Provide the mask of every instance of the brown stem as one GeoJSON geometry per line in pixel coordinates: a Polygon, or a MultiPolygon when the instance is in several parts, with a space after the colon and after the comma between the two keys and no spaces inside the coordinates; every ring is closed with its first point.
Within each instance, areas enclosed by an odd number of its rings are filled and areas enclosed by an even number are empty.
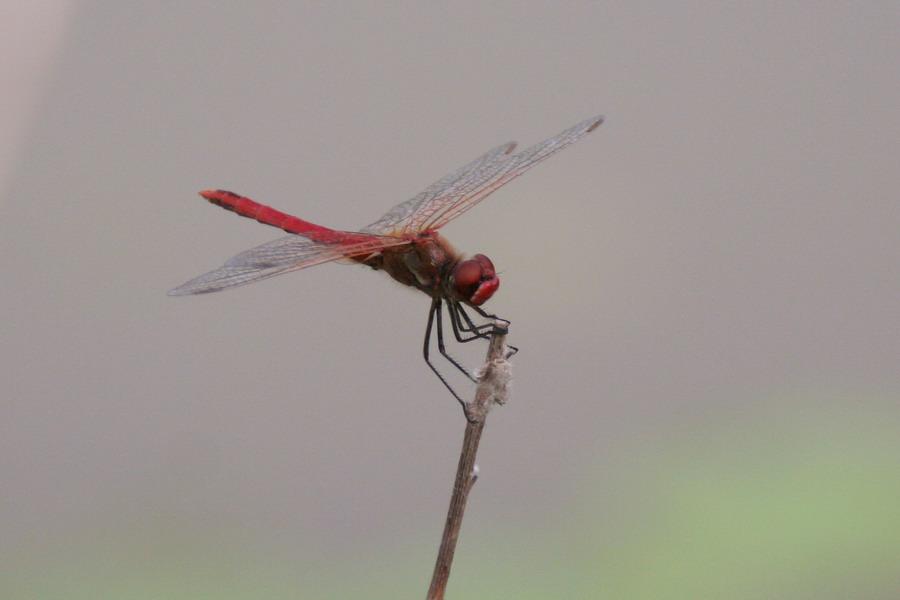
{"type": "Polygon", "coordinates": [[[468,496],[477,477],[475,463],[477,451],[488,412],[494,404],[505,404],[509,394],[510,366],[507,360],[510,354],[506,341],[508,322],[495,320],[485,365],[480,372],[474,401],[466,405],[465,412],[467,420],[462,448],[444,531],[427,600],[443,600],[468,496]]]}

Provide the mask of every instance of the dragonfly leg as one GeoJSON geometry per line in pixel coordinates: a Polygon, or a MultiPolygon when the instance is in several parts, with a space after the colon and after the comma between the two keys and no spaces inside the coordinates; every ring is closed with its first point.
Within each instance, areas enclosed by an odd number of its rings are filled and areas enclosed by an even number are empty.
{"type": "Polygon", "coordinates": [[[453,300],[448,300],[448,310],[454,335],[457,341],[461,343],[466,343],[476,339],[487,339],[493,327],[493,323],[487,323],[480,325],[475,325],[473,321],[465,310],[460,302],[453,300]]]}
{"type": "Polygon", "coordinates": [[[443,340],[441,319],[442,303],[441,299],[438,297],[433,299],[429,314],[424,342],[423,355],[426,363],[464,409],[466,408],[466,404],[451,386],[431,361],[429,356],[430,350],[431,334],[436,320],[437,322],[437,332],[439,347],[442,355],[472,379],[471,375],[467,372],[453,359],[448,356],[445,351],[443,345],[443,340]]]}
{"type": "MultiPolygon", "coordinates": [[[[443,320],[443,298],[437,297],[433,299],[428,318],[423,348],[423,355],[426,363],[464,409],[467,405],[450,385],[430,359],[430,348],[432,331],[436,331],[437,343],[440,354],[462,373],[472,381],[477,383],[478,379],[467,370],[447,352],[444,341],[443,320]]],[[[495,326],[494,319],[507,324],[510,322],[487,313],[477,307],[471,307],[480,315],[492,321],[482,325],[476,325],[459,302],[448,299],[448,312],[450,316],[451,326],[457,341],[464,343],[479,339],[488,339],[495,326]]],[[[510,357],[518,351],[516,347],[509,346],[510,357]]]]}
{"type": "MultiPolygon", "coordinates": [[[[501,325],[505,332],[505,328],[509,325],[509,321],[486,312],[479,307],[475,306],[470,307],[483,317],[491,321],[482,325],[475,325],[461,303],[457,301],[448,300],[452,326],[458,342],[465,343],[477,339],[488,339],[495,326],[494,321],[500,321],[505,325],[501,325]],[[471,337],[463,337],[463,334],[471,334],[471,337]]],[[[518,348],[513,346],[507,346],[510,352],[509,356],[512,356],[518,352],[518,348]]]]}
{"type": "MultiPolygon", "coordinates": [[[[435,313],[437,338],[438,348],[442,356],[469,378],[472,382],[477,382],[477,379],[470,373],[455,359],[446,351],[443,336],[442,307],[442,303],[440,299],[436,300],[437,307],[435,313]]],[[[451,325],[454,321],[454,318],[452,306],[448,306],[448,310],[451,318],[451,325]]],[[[459,340],[459,336],[454,325],[454,332],[459,340]]]]}

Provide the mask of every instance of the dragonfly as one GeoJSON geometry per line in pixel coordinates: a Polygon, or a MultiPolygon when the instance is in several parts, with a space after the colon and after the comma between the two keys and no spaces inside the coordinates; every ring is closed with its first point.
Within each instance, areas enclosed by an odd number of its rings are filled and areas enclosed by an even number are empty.
{"type": "Polygon", "coordinates": [[[382,271],[400,283],[422,291],[431,298],[425,334],[423,355],[426,363],[464,408],[466,404],[431,360],[432,333],[436,332],[438,350],[445,359],[475,383],[478,379],[446,351],[442,316],[445,304],[454,337],[460,344],[488,338],[498,322],[510,324],[480,308],[499,289],[499,279],[492,261],[481,253],[465,259],[439,233],[439,229],[527,170],[598,128],[605,118],[599,116],[583,121],[547,140],[516,153],[516,142],[509,142],[495,147],[465,166],[444,177],[414,197],[397,205],[376,221],[358,231],[341,231],[315,224],[225,190],[205,190],[199,194],[209,202],[240,215],[286,231],[289,235],[237,254],[219,268],[189,281],[171,290],[170,296],[202,294],[232,288],[320,264],[341,260],[357,263],[382,271]],[[478,324],[467,312],[467,307],[489,322],[478,324]]]}

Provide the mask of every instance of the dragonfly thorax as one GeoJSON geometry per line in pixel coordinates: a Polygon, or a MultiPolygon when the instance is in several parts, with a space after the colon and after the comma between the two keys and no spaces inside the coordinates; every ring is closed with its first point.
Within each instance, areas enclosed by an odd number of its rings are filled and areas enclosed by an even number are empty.
{"type": "Polygon", "coordinates": [[[493,264],[486,256],[479,254],[470,259],[462,260],[460,256],[446,240],[435,231],[430,231],[411,239],[409,244],[388,248],[359,261],[377,270],[383,270],[398,282],[418,289],[433,297],[446,297],[477,307],[487,301],[500,285],[493,264]]]}

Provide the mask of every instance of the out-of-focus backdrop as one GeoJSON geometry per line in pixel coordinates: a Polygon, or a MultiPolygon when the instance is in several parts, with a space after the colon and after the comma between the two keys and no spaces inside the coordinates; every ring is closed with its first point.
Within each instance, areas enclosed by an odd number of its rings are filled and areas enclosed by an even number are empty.
{"type": "Polygon", "coordinates": [[[221,294],[171,299],[165,291],[280,233],[207,204],[195,192],[224,187],[330,227],[358,228],[484,151],[510,139],[528,146],[596,113],[608,116],[602,128],[507,186],[444,230],[461,251],[487,253],[502,272],[502,288],[487,306],[513,322],[515,396],[489,420],[448,598],[605,598],[887,599],[900,590],[900,167],[899,4],[884,2],[721,3],[717,2],[295,3],[122,3],[44,1],[1,5],[0,296],[0,598],[411,598],[424,596],[441,532],[463,429],[462,412],[419,358],[428,299],[360,266],[326,265],[221,294]]]}

